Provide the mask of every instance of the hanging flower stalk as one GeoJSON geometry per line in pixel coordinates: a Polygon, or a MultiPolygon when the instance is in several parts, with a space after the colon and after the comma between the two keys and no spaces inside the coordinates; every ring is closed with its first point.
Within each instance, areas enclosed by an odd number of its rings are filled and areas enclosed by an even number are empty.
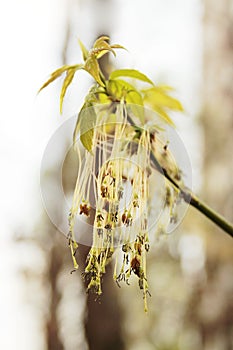
{"type": "MultiPolygon", "coordinates": [[[[146,273],[146,254],[149,249],[148,222],[148,178],[150,174],[150,163],[151,141],[150,132],[146,129],[140,131],[140,138],[134,127],[128,124],[127,117],[128,113],[123,99],[119,104],[113,104],[105,106],[97,114],[97,125],[94,130],[93,139],[92,153],[86,151],[86,156],[84,162],[83,171],[78,174],[69,220],[70,230],[70,244],[75,268],[77,268],[74,252],[78,246],[75,240],[74,226],[76,215],[84,215],[89,216],[91,208],[90,197],[90,191],[94,192],[95,216],[93,227],[93,243],[88,256],[85,273],[89,281],[88,289],[92,288],[101,295],[101,277],[105,271],[106,265],[111,258],[116,248],[121,247],[122,263],[119,263],[119,257],[116,257],[114,278],[118,284],[121,280],[129,283],[130,274],[134,273],[139,279],[139,284],[144,293],[146,309],[146,296],[148,292],[148,287],[146,273]],[[116,117],[114,123],[108,124],[109,115],[116,117]]],[[[79,157],[81,162],[80,148],[76,147],[79,157]]]]}
{"type": "MultiPolygon", "coordinates": [[[[66,74],[61,91],[60,102],[60,109],[62,113],[63,100],[67,89],[77,71],[82,69],[86,71],[94,78],[95,82],[87,95],[83,106],[79,114],[73,137],[74,144],[80,164],[69,217],[69,230],[68,237],[74,266],[77,270],[76,252],[78,245],[75,229],[75,222],[79,216],[89,217],[93,210],[94,215],[92,247],[89,252],[84,273],[89,282],[88,289],[92,289],[98,294],[102,294],[102,277],[105,272],[107,265],[116,251],[114,274],[113,278],[118,284],[122,281],[129,284],[131,276],[135,275],[138,279],[139,286],[143,293],[145,311],[147,307],[148,283],[146,268],[146,256],[150,248],[148,220],[150,213],[150,197],[153,190],[150,186],[151,173],[155,171],[156,163],[151,161],[151,153],[155,156],[160,173],[166,168],[166,176],[176,178],[177,183],[182,184],[180,172],[174,160],[169,153],[167,144],[161,143],[158,134],[162,131],[146,113],[144,107],[148,106],[158,114],[167,124],[174,125],[167,112],[169,109],[183,111],[181,103],[168,94],[170,88],[165,86],[156,86],[147,76],[136,70],[125,69],[113,71],[107,81],[103,76],[98,63],[98,59],[109,52],[115,54],[115,49],[124,49],[119,45],[109,45],[109,37],[101,37],[94,44],[93,48],[89,52],[80,41],[84,63],[70,66],[64,66],[52,73],[50,79],[43,85],[41,90],[64,73],[66,74]],[[128,78],[142,82],[150,87],[140,90],[126,80],[128,78]],[[81,148],[85,149],[84,156],[81,148]]],[[[180,191],[165,178],[165,186],[164,207],[169,219],[166,224],[176,220],[175,204],[180,200],[179,196],[180,191]]],[[[157,230],[166,231],[166,226],[158,225],[157,230]]]]}

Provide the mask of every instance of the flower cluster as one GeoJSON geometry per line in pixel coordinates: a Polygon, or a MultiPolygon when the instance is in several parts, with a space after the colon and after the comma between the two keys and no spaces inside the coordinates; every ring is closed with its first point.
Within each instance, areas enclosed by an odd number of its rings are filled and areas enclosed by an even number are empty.
{"type": "MultiPolygon", "coordinates": [[[[138,129],[128,122],[128,111],[124,103],[120,103],[97,111],[98,119],[94,131],[92,152],[85,151],[85,157],[81,157],[80,147],[76,147],[79,158],[80,164],[73,201],[69,217],[69,242],[74,263],[74,267],[79,268],[74,255],[78,246],[75,236],[74,228],[77,215],[89,216],[91,211],[94,210],[93,235],[92,246],[88,254],[85,275],[89,282],[88,289],[92,289],[98,294],[102,294],[102,285],[101,281],[107,265],[116,250],[114,273],[113,277],[118,285],[122,281],[129,284],[131,275],[135,275],[138,279],[138,283],[143,292],[145,310],[147,310],[147,295],[149,295],[146,267],[146,255],[150,248],[148,223],[149,203],[149,179],[152,172],[150,156],[152,149],[155,145],[155,136],[148,128],[138,129]],[[114,122],[109,123],[109,115],[112,117],[114,111],[114,122]],[[89,203],[94,196],[93,204],[89,203]]],[[[167,185],[166,205],[172,209],[172,191],[167,185]]]]}

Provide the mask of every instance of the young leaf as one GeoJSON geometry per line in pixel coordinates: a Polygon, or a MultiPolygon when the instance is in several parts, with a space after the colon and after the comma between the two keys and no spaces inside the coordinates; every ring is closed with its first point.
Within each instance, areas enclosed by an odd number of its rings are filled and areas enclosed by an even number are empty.
{"type": "Polygon", "coordinates": [[[128,103],[135,104],[141,106],[143,106],[143,100],[141,94],[136,90],[130,90],[127,94],[126,98],[126,102],[128,103]]]}
{"type": "Polygon", "coordinates": [[[68,87],[71,83],[73,79],[75,72],[75,70],[73,69],[68,71],[67,71],[65,79],[63,83],[60,95],[60,114],[62,114],[63,102],[66,91],[68,87]]]}
{"type": "Polygon", "coordinates": [[[88,51],[84,45],[81,41],[82,40],[78,40],[79,44],[80,47],[82,52],[83,59],[85,62],[88,57],[89,52],[88,51]]]}
{"type": "Polygon", "coordinates": [[[98,59],[104,55],[109,52],[112,52],[115,57],[117,55],[113,49],[125,49],[123,46],[116,44],[111,45],[107,42],[111,39],[110,38],[106,36],[101,36],[103,37],[98,38],[94,44],[93,48],[91,51],[95,56],[98,59]]]}
{"type": "Polygon", "coordinates": [[[92,151],[93,142],[94,130],[96,123],[96,118],[97,118],[94,106],[88,102],[85,102],[78,116],[80,133],[80,139],[84,147],[90,152],[92,151]]]}
{"type": "Polygon", "coordinates": [[[102,46],[102,48],[96,49],[92,52],[95,52],[95,55],[98,60],[100,58],[109,52],[112,52],[115,57],[116,55],[116,54],[114,50],[108,45],[110,48],[107,47],[107,44],[106,47],[102,46]]]}
{"type": "Polygon", "coordinates": [[[85,100],[88,102],[92,103],[93,105],[101,103],[100,104],[110,103],[111,102],[108,95],[106,91],[103,87],[96,84],[94,85],[93,85],[89,91],[89,92],[85,100]]]}
{"type": "Polygon", "coordinates": [[[110,79],[107,83],[107,93],[115,100],[116,100],[120,101],[124,96],[125,100],[128,93],[129,95],[129,92],[137,92],[137,91],[134,86],[123,80],[119,79],[110,79]]]}
{"type": "Polygon", "coordinates": [[[165,111],[164,109],[156,105],[151,105],[151,108],[163,118],[166,123],[174,127],[175,127],[175,125],[171,118],[169,116],[165,111]]]}
{"type": "Polygon", "coordinates": [[[66,93],[68,86],[70,85],[77,70],[83,67],[83,65],[77,65],[67,70],[65,79],[64,80],[63,85],[61,90],[60,99],[60,112],[62,115],[62,110],[64,97],[66,93]]]}
{"type": "Polygon", "coordinates": [[[111,96],[114,101],[119,101],[123,98],[130,106],[128,106],[136,118],[137,117],[143,124],[144,122],[144,115],[142,105],[143,107],[143,100],[141,94],[136,90],[134,86],[123,80],[119,79],[112,79],[107,82],[107,93],[111,96]]]}
{"type": "Polygon", "coordinates": [[[80,120],[79,116],[81,112],[81,110],[78,115],[78,116],[75,126],[73,134],[73,145],[75,145],[77,138],[78,133],[80,129],[80,120]]]}
{"type": "Polygon", "coordinates": [[[176,99],[168,95],[164,90],[164,89],[158,87],[154,87],[143,91],[145,95],[144,100],[150,104],[152,106],[156,105],[156,106],[168,108],[172,110],[183,111],[183,107],[180,102],[176,99]]]}
{"type": "Polygon", "coordinates": [[[158,89],[162,90],[163,92],[174,91],[174,88],[168,85],[158,85],[158,89]]]}
{"type": "Polygon", "coordinates": [[[111,52],[115,55],[114,56],[116,55],[114,50],[112,49],[110,45],[106,40],[109,40],[109,37],[103,36],[96,40],[96,42],[94,44],[93,49],[91,51],[95,56],[95,57],[99,59],[101,57],[106,54],[106,53],[111,52]]]}
{"type": "Polygon", "coordinates": [[[95,42],[93,46],[93,48],[99,48],[101,46],[102,42],[105,42],[110,40],[111,39],[107,36],[102,36],[98,38],[95,42]]]}
{"type": "MultiPolygon", "coordinates": [[[[73,144],[75,144],[77,137],[78,133],[80,130],[80,121],[82,118],[81,113],[83,113],[84,109],[90,107],[99,102],[97,96],[100,92],[104,91],[104,89],[96,84],[89,89],[89,90],[88,94],[85,99],[85,102],[78,116],[75,127],[73,135],[73,144]]],[[[83,127],[82,125],[82,129],[83,131],[83,127]]]]}
{"type": "Polygon", "coordinates": [[[39,92],[46,87],[52,82],[59,77],[66,71],[70,69],[73,66],[65,65],[61,67],[53,72],[50,77],[42,86],[39,90],[38,92],[39,92]]]}
{"type": "Polygon", "coordinates": [[[111,102],[111,100],[109,98],[108,94],[105,92],[99,92],[98,94],[97,92],[98,99],[98,103],[102,104],[106,104],[111,102]]]}
{"type": "Polygon", "coordinates": [[[122,49],[127,50],[124,46],[117,44],[113,44],[112,43],[111,48],[116,49],[122,49]]]}
{"type": "Polygon", "coordinates": [[[100,70],[96,57],[93,55],[91,55],[86,61],[84,67],[84,68],[96,81],[99,85],[104,86],[104,84],[100,77],[100,70]]]}
{"type": "Polygon", "coordinates": [[[134,90],[133,91],[129,91],[126,97],[126,99],[127,105],[132,112],[134,116],[138,118],[143,125],[145,121],[144,112],[144,108],[143,100],[141,95],[138,91],[134,90]]]}
{"type": "Polygon", "coordinates": [[[144,82],[146,82],[152,85],[154,85],[154,83],[145,75],[137,70],[131,69],[122,69],[120,70],[116,70],[111,73],[110,78],[111,79],[115,79],[119,77],[128,77],[143,81],[144,82]]]}

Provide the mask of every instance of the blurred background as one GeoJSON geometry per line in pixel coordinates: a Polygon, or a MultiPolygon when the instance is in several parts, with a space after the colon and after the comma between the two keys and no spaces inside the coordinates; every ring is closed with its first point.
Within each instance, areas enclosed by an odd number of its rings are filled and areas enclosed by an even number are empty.
{"type": "MultiPolygon", "coordinates": [[[[233,64],[233,3],[228,0],[127,0],[20,0],[1,3],[0,19],[1,55],[1,126],[0,130],[1,154],[1,189],[0,275],[0,348],[6,350],[18,349],[23,350],[106,350],[153,350],[229,350],[233,348],[233,247],[231,239],[191,207],[181,225],[169,236],[158,241],[150,250],[148,262],[148,275],[152,297],[149,301],[149,314],[143,314],[143,303],[137,284],[119,289],[112,280],[110,266],[104,280],[104,292],[100,303],[91,295],[86,295],[84,282],[80,276],[88,249],[81,246],[78,258],[81,268],[76,274],[70,274],[72,264],[66,238],[51,223],[43,206],[40,191],[40,168],[45,147],[57,128],[78,111],[92,79],[81,73],[67,93],[62,117],[59,113],[59,92],[62,83],[58,81],[37,96],[37,91],[52,71],[62,65],[80,62],[81,56],[77,42],[79,37],[89,48],[100,34],[108,34],[112,42],[124,45],[130,52],[118,52],[117,59],[111,59],[111,64],[117,67],[129,67],[141,70],[155,81],[175,86],[175,94],[185,106],[185,115],[174,115],[178,132],[190,156],[193,173],[193,189],[216,210],[233,222],[232,138],[233,124],[233,64]]],[[[50,165],[42,173],[51,187],[51,198],[58,220],[63,220],[63,208],[56,196],[58,175],[56,166],[68,141],[64,138],[58,146],[50,165]]],[[[63,170],[63,185],[67,194],[72,193],[75,179],[73,160],[71,155],[66,157],[63,170]]]]}

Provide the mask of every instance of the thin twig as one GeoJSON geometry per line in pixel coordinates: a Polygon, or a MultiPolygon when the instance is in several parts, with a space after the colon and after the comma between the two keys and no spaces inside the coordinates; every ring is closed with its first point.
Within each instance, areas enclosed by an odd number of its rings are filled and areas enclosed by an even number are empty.
{"type": "Polygon", "coordinates": [[[153,153],[151,151],[150,157],[151,161],[157,170],[175,187],[180,191],[181,195],[185,202],[196,208],[196,209],[208,218],[223,230],[232,237],[233,237],[233,225],[222,216],[202,201],[188,189],[184,189],[180,187],[174,179],[167,173],[166,169],[160,166],[158,161],[153,153]]]}

